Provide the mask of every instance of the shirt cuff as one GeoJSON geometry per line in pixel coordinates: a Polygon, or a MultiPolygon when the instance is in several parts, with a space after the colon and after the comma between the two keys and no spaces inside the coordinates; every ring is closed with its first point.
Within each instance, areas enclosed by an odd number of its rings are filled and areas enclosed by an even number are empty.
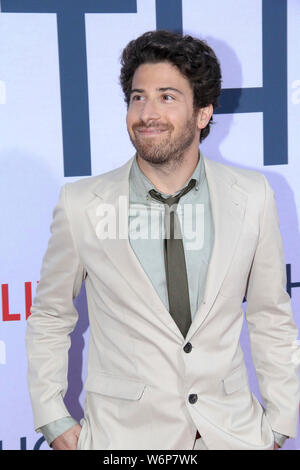
{"type": "Polygon", "coordinates": [[[275,431],[273,431],[274,437],[274,441],[281,447],[282,447],[288,437],[288,436],[282,434],[275,431]]]}
{"type": "Polygon", "coordinates": [[[43,426],[37,430],[37,432],[41,432],[44,436],[49,446],[51,446],[51,443],[59,436],[76,424],[78,424],[76,420],[69,416],[70,417],[65,417],[52,422],[48,424],[43,426]]]}

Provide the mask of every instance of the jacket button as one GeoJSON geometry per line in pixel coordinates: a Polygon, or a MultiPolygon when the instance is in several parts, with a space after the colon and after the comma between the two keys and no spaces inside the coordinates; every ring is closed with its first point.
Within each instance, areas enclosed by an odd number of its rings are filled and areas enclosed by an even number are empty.
{"type": "Polygon", "coordinates": [[[198,398],[197,394],[190,394],[188,398],[190,403],[193,404],[197,402],[198,398]]]}
{"type": "Polygon", "coordinates": [[[184,347],[185,348],[183,348],[186,353],[187,353],[191,352],[192,348],[192,344],[188,342],[184,347]]]}

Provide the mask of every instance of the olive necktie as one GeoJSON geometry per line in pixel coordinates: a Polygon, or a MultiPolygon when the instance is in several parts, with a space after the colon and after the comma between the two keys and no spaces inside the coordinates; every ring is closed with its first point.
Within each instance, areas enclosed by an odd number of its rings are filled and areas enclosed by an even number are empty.
{"type": "Polygon", "coordinates": [[[191,323],[191,317],[189,293],[185,257],[179,218],[176,210],[179,199],[193,188],[196,184],[196,180],[192,179],[187,186],[180,191],[178,195],[165,198],[158,192],[154,189],[149,191],[151,197],[165,204],[165,211],[164,224],[165,228],[164,249],[164,256],[169,305],[169,309],[170,313],[185,339],[191,323]]]}

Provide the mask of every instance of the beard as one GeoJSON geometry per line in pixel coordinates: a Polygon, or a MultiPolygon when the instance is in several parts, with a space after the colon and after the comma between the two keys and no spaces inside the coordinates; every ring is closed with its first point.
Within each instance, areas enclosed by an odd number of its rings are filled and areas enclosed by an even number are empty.
{"type": "Polygon", "coordinates": [[[175,162],[179,164],[183,161],[184,153],[191,145],[195,138],[196,132],[196,122],[197,118],[195,114],[186,122],[186,124],[178,136],[172,139],[171,134],[175,127],[171,124],[166,125],[154,124],[147,126],[141,121],[133,125],[132,129],[134,137],[129,133],[129,137],[139,156],[144,160],[152,164],[167,164],[171,162],[175,162]],[[156,128],[166,131],[160,138],[152,137],[143,138],[138,131],[139,127],[156,128]]]}

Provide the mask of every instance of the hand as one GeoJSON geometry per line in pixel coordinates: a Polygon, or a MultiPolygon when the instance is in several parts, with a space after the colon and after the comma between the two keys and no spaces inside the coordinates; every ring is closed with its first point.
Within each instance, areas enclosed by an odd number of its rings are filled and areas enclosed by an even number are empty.
{"type": "Polygon", "coordinates": [[[51,443],[51,447],[55,450],[76,450],[77,448],[77,444],[80,432],[81,432],[81,426],[78,424],[76,424],[59,436],[51,443]]]}
{"type": "Polygon", "coordinates": [[[273,450],[277,450],[281,447],[275,442],[274,442],[274,446],[273,450]]]}

